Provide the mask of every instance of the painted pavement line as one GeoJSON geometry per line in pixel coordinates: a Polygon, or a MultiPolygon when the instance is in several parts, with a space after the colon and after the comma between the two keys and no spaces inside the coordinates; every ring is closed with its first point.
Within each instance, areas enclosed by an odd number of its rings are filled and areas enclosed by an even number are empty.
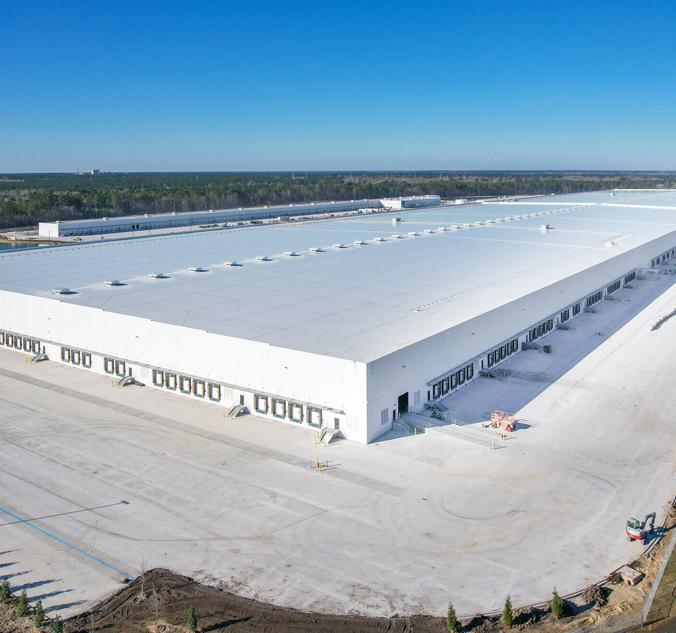
{"type": "Polygon", "coordinates": [[[35,525],[29,521],[24,521],[18,516],[1,507],[0,506],[0,511],[14,518],[23,522],[23,524],[30,526],[49,537],[65,545],[104,565],[126,576],[130,576],[129,574],[92,555],[43,529],[35,525]]]}

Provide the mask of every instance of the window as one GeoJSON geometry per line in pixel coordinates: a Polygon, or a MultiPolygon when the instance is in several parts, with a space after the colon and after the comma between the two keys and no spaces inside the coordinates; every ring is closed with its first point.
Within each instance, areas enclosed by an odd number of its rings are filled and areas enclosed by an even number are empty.
{"type": "Polygon", "coordinates": [[[164,384],[164,372],[157,369],[153,369],[152,375],[153,385],[157,387],[162,387],[164,384]]]}
{"type": "Polygon", "coordinates": [[[458,371],[458,384],[463,384],[465,381],[465,370],[464,368],[458,371]]]}
{"type": "Polygon", "coordinates": [[[205,382],[201,380],[193,380],[193,393],[196,397],[205,398],[205,382]]]}
{"type": "Polygon", "coordinates": [[[116,360],[115,363],[115,371],[116,375],[120,376],[124,376],[126,371],[126,366],[125,361],[116,360]]]}
{"type": "Polygon", "coordinates": [[[386,425],[388,422],[389,414],[389,410],[386,408],[381,411],[381,426],[386,425]]]}
{"type": "Polygon", "coordinates": [[[39,353],[41,348],[40,343],[41,342],[37,340],[33,340],[32,343],[32,352],[37,354],[38,353],[39,353]]]}
{"type": "Polygon", "coordinates": [[[23,341],[23,350],[29,353],[32,349],[32,340],[29,338],[24,338],[23,341]]]}
{"type": "Polygon", "coordinates": [[[192,390],[191,388],[192,384],[191,378],[184,376],[179,376],[179,389],[182,393],[186,394],[190,394],[192,390]]]}
{"type": "Polygon", "coordinates": [[[104,369],[105,373],[109,374],[113,374],[114,372],[114,363],[113,359],[109,358],[104,358],[104,369]]]}
{"type": "Polygon", "coordinates": [[[176,374],[170,373],[165,373],[165,387],[169,390],[176,390],[177,386],[177,378],[176,374]]]}
{"type": "Polygon", "coordinates": [[[14,339],[14,348],[18,350],[22,350],[22,344],[23,340],[21,336],[15,336],[14,339]]]}
{"type": "Polygon", "coordinates": [[[440,382],[433,385],[433,395],[434,399],[436,399],[440,397],[441,393],[441,384],[440,382]]]}
{"type": "Polygon", "coordinates": [[[86,352],[82,352],[82,366],[86,368],[91,368],[91,354],[86,352]]]}
{"type": "Polygon", "coordinates": [[[490,352],[488,355],[488,367],[491,367],[494,363],[494,357],[493,352],[490,352]]]}
{"type": "Polygon", "coordinates": [[[14,337],[13,335],[8,333],[5,338],[5,342],[6,346],[11,347],[13,347],[14,343],[14,337]]]}
{"type": "Polygon", "coordinates": [[[466,376],[467,380],[470,380],[473,376],[474,370],[474,366],[475,365],[471,364],[466,367],[466,376]]]}
{"type": "Polygon", "coordinates": [[[81,354],[79,350],[71,350],[71,363],[75,365],[80,365],[81,359],[81,354]]]}
{"type": "Polygon", "coordinates": [[[70,360],[70,349],[68,348],[62,347],[61,350],[61,360],[64,362],[69,362],[70,360]]]}
{"type": "Polygon", "coordinates": [[[456,374],[452,374],[450,378],[450,383],[451,389],[455,389],[457,386],[457,378],[456,374]]]}
{"type": "Polygon", "coordinates": [[[511,343],[512,348],[512,352],[514,353],[518,351],[518,339],[514,339],[511,343]]]}
{"type": "Polygon", "coordinates": [[[208,383],[207,389],[208,397],[211,401],[216,401],[216,402],[220,401],[221,393],[221,388],[219,384],[208,383]]]}
{"type": "MultiPolygon", "coordinates": [[[[448,393],[449,389],[449,378],[444,378],[441,382],[441,391],[442,395],[444,395],[448,393]]],[[[453,388],[452,385],[451,388],[453,388]]]]}

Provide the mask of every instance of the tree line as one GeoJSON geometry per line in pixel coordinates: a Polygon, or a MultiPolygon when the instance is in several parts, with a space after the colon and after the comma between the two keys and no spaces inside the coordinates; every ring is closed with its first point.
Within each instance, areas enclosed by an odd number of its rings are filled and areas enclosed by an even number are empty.
{"type": "Polygon", "coordinates": [[[314,172],[305,174],[279,173],[144,173],[85,175],[55,174],[16,174],[0,177],[0,228],[33,226],[42,221],[77,219],[150,213],[150,214],[295,203],[328,200],[346,200],[432,194],[447,198],[582,192],[610,188],[676,188],[676,173],[670,172],[435,172],[314,172]]]}

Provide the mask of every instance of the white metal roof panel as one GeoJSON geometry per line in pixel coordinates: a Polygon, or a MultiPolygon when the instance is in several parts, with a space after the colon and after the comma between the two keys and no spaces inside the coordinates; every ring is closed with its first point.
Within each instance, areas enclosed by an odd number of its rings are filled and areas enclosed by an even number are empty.
{"type": "Polygon", "coordinates": [[[519,202],[464,205],[295,223],[96,243],[0,254],[0,289],[30,294],[232,336],[310,352],[361,361],[371,361],[610,258],[676,229],[676,192],[601,193],[530,198],[519,202]],[[516,215],[529,217],[442,232],[437,228],[516,215]],[[392,216],[403,218],[397,230],[403,239],[392,239],[392,216]],[[59,296],[50,294],[55,287],[68,287],[74,294],[59,296]],[[103,281],[114,277],[124,285],[107,287],[103,281]],[[566,211],[540,216],[530,214],[562,209],[566,211]],[[604,245],[610,238],[619,242],[612,250],[604,245]],[[149,277],[155,270],[163,270],[164,278],[149,277]],[[323,246],[324,252],[309,252],[312,246],[323,246]],[[626,207],[621,204],[646,204],[646,208],[626,207]],[[271,261],[256,261],[259,255],[268,255],[271,261]],[[194,266],[204,267],[204,272],[189,271],[194,266]],[[550,224],[551,230],[541,231],[541,224],[550,224]],[[338,242],[345,248],[331,248],[338,242]]]}

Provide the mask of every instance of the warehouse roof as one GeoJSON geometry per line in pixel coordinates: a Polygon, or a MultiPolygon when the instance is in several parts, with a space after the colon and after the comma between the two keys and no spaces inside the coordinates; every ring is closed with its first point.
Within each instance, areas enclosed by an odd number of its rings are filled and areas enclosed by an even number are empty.
{"type": "Polygon", "coordinates": [[[271,225],[41,249],[0,255],[0,289],[18,292],[285,347],[359,361],[371,361],[659,237],[676,229],[676,191],[605,192],[528,198],[515,202],[452,206],[277,225],[271,225]],[[56,287],[71,289],[72,295],[51,294],[56,287]],[[551,224],[552,230],[540,231],[542,224],[551,224]],[[120,285],[108,285],[105,280],[118,280],[120,285]],[[403,220],[393,226],[392,217],[403,220]]]}

